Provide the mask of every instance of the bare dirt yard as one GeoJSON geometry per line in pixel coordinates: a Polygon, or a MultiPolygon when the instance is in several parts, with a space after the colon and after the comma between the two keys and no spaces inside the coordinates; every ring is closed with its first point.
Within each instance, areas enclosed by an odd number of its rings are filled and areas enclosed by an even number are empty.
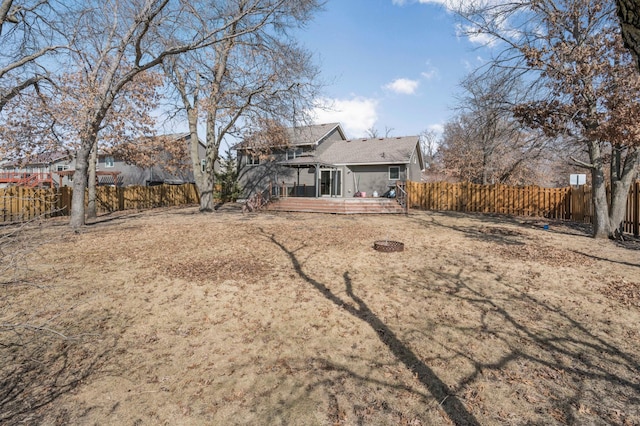
{"type": "Polygon", "coordinates": [[[48,220],[7,237],[11,228],[3,227],[0,349],[0,423],[17,424],[233,425],[238,424],[325,425],[640,424],[640,244],[592,240],[583,227],[531,219],[414,211],[406,216],[347,216],[308,214],[241,213],[236,207],[224,207],[216,214],[200,215],[195,208],[168,209],[103,216],[76,235],[61,220],[48,220]],[[404,252],[384,253],[372,249],[377,240],[402,241],[404,252]]]}

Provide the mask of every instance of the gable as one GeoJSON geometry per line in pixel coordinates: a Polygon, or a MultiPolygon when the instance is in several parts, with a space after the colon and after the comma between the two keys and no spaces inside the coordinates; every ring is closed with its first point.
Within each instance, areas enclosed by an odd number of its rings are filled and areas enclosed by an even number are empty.
{"type": "Polygon", "coordinates": [[[318,145],[328,140],[345,140],[346,138],[339,123],[328,123],[322,124],[288,128],[287,133],[291,146],[312,145],[318,145]]]}
{"type": "MultiPolygon", "coordinates": [[[[267,148],[274,150],[280,149],[284,149],[292,147],[317,146],[327,141],[342,140],[346,139],[344,132],[339,123],[326,123],[313,125],[292,127],[285,129],[286,134],[287,144],[283,146],[282,142],[273,143],[268,146],[261,147],[262,149],[267,148]]],[[[233,146],[232,149],[239,151],[256,149],[257,147],[251,145],[250,141],[245,140],[233,146]]]]}

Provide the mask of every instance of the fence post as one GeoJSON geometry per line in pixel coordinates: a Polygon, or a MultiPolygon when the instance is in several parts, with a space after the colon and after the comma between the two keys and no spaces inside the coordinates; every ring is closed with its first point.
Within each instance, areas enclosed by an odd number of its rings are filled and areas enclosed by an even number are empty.
{"type": "Polygon", "coordinates": [[[640,234],[640,181],[636,181],[633,185],[633,198],[632,196],[633,202],[633,236],[637,238],[640,234]]]}

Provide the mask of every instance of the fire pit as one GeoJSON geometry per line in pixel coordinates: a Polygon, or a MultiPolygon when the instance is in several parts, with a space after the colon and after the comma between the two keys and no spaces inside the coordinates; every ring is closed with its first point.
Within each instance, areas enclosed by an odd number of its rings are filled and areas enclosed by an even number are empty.
{"type": "Polygon", "coordinates": [[[374,241],[374,249],[381,252],[402,252],[404,249],[404,245],[402,242],[385,240],[374,241]]]}

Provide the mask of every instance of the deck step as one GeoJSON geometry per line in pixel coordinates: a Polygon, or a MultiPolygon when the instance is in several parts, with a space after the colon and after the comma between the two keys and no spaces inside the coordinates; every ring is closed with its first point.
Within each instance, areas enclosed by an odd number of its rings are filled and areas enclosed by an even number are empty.
{"type": "Polygon", "coordinates": [[[401,214],[405,212],[395,199],[377,198],[363,198],[365,199],[351,198],[344,199],[338,198],[303,198],[290,197],[274,200],[267,206],[267,210],[272,211],[303,212],[321,213],[342,214],[401,214]]]}

